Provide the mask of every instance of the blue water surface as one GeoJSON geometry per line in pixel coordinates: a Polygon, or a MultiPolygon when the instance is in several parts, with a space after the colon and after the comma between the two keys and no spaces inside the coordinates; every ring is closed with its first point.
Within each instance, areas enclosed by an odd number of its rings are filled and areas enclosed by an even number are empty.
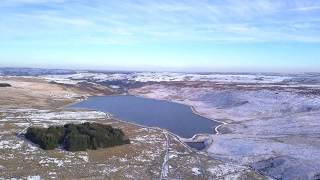
{"type": "Polygon", "coordinates": [[[157,127],[161,128],[166,129],[179,136],[185,138],[191,138],[194,134],[203,133],[208,133],[213,134],[216,126],[220,125],[220,123],[214,121],[203,117],[193,113],[190,107],[181,104],[165,101],[157,100],[127,95],[125,96],[99,96],[90,97],[86,100],[71,106],[73,108],[83,108],[101,111],[108,112],[112,114],[116,117],[122,120],[131,122],[146,126],[153,127],[157,127]]]}

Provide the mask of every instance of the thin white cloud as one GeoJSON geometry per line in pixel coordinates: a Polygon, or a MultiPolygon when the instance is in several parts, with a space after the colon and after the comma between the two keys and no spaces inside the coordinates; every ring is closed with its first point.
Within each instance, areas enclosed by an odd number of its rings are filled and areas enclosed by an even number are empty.
{"type": "Polygon", "coordinates": [[[94,22],[81,18],[72,18],[57,16],[39,15],[34,17],[33,18],[41,20],[45,22],[49,22],[53,24],[56,23],[71,25],[73,26],[86,27],[94,25],[94,22]]]}
{"type": "Polygon", "coordinates": [[[0,7],[14,7],[26,5],[33,5],[48,4],[55,3],[60,4],[66,2],[66,0],[2,0],[0,3],[0,7]]]}
{"type": "Polygon", "coordinates": [[[316,28],[319,24],[313,19],[320,18],[320,16],[308,16],[308,13],[320,9],[320,5],[311,1],[288,0],[284,1],[264,0],[227,0],[223,1],[191,0],[167,0],[157,1],[153,0],[147,1],[141,0],[133,1],[129,0],[117,1],[107,1],[103,0],[89,1],[45,0],[5,0],[0,2],[0,7],[6,4],[16,5],[26,4],[30,7],[36,4],[46,5],[46,9],[31,8],[17,14],[16,11],[8,11],[5,13],[0,13],[0,23],[7,25],[6,29],[10,29],[10,25],[16,29],[22,22],[23,29],[35,30],[36,28],[46,32],[59,33],[64,30],[68,29],[67,34],[78,33],[76,27],[81,31],[86,28],[83,36],[91,36],[93,33],[97,39],[105,40],[112,36],[111,44],[119,42],[119,44],[126,44],[130,41],[136,43],[139,41],[193,41],[246,42],[262,42],[283,41],[306,42],[319,42],[320,34],[320,29],[316,28]],[[302,11],[306,12],[302,16],[296,11],[302,11]],[[72,31],[67,28],[73,27],[72,31]],[[34,27],[30,25],[35,23],[34,27]]]}
{"type": "Polygon", "coordinates": [[[14,4],[36,4],[51,3],[62,3],[66,1],[64,0],[4,0],[0,3],[5,4],[11,4],[9,3],[14,4]]]}
{"type": "Polygon", "coordinates": [[[307,7],[301,7],[293,9],[291,10],[294,11],[301,11],[305,12],[310,11],[319,11],[320,10],[320,6],[309,6],[307,7]]]}

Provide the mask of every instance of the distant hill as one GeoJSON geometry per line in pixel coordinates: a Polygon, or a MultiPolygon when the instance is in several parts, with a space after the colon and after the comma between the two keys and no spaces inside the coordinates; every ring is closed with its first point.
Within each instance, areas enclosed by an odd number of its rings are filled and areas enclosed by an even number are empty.
{"type": "Polygon", "coordinates": [[[33,68],[0,68],[0,75],[4,75],[19,76],[33,76],[50,75],[56,75],[69,74],[73,74],[77,72],[77,71],[72,70],[56,69],[51,69],[33,68]]]}

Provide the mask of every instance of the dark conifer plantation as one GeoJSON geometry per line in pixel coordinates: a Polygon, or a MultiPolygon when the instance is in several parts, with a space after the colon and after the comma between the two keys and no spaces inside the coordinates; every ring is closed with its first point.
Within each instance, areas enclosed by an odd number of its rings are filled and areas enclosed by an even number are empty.
{"type": "Polygon", "coordinates": [[[44,128],[32,127],[27,130],[25,137],[34,143],[39,145],[42,149],[49,150],[54,149],[60,146],[64,147],[67,151],[84,151],[88,149],[92,149],[105,148],[120,145],[127,144],[131,142],[124,134],[121,129],[114,128],[109,125],[105,125],[96,123],[84,123],[82,124],[67,124],[63,126],[53,126],[48,128],[44,128]]]}
{"type": "Polygon", "coordinates": [[[7,83],[0,83],[0,87],[11,87],[11,85],[7,83]]]}

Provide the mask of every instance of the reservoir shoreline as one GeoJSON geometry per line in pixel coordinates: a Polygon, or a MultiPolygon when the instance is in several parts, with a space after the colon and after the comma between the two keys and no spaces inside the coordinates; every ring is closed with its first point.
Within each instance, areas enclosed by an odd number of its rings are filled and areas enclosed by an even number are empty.
{"type": "MultiPolygon", "coordinates": [[[[127,120],[123,118],[115,118],[113,115],[113,119],[123,122],[133,124],[141,127],[153,129],[162,130],[167,132],[178,139],[182,142],[184,146],[189,147],[190,147],[190,143],[196,143],[194,144],[204,143],[204,149],[200,149],[203,150],[209,145],[212,144],[212,140],[211,135],[215,135],[213,134],[215,133],[200,133],[192,134],[194,135],[190,138],[185,138],[165,128],[154,126],[145,125],[138,122],[132,122],[131,120],[127,120]]],[[[223,122],[211,119],[211,118],[206,117],[195,110],[195,107],[187,104],[183,104],[178,102],[174,102],[167,100],[159,100],[157,99],[134,95],[128,94],[126,95],[119,95],[115,96],[113,95],[113,97],[119,97],[131,96],[148,100],[152,100],[156,102],[166,101],[167,102],[184,106],[190,108],[192,113],[202,118],[208,119],[208,120],[218,124],[213,126],[211,131],[216,133],[215,134],[219,134],[218,128],[224,124],[223,122]]],[[[90,97],[112,97],[112,96],[89,96],[85,98],[78,99],[78,101],[71,103],[63,108],[67,108],[78,109],[80,108],[83,109],[87,109],[104,112],[104,113],[109,114],[113,114],[112,112],[108,112],[108,110],[104,110],[93,108],[87,107],[81,108],[83,107],[70,107],[76,105],[79,103],[87,101],[90,97]]]]}

